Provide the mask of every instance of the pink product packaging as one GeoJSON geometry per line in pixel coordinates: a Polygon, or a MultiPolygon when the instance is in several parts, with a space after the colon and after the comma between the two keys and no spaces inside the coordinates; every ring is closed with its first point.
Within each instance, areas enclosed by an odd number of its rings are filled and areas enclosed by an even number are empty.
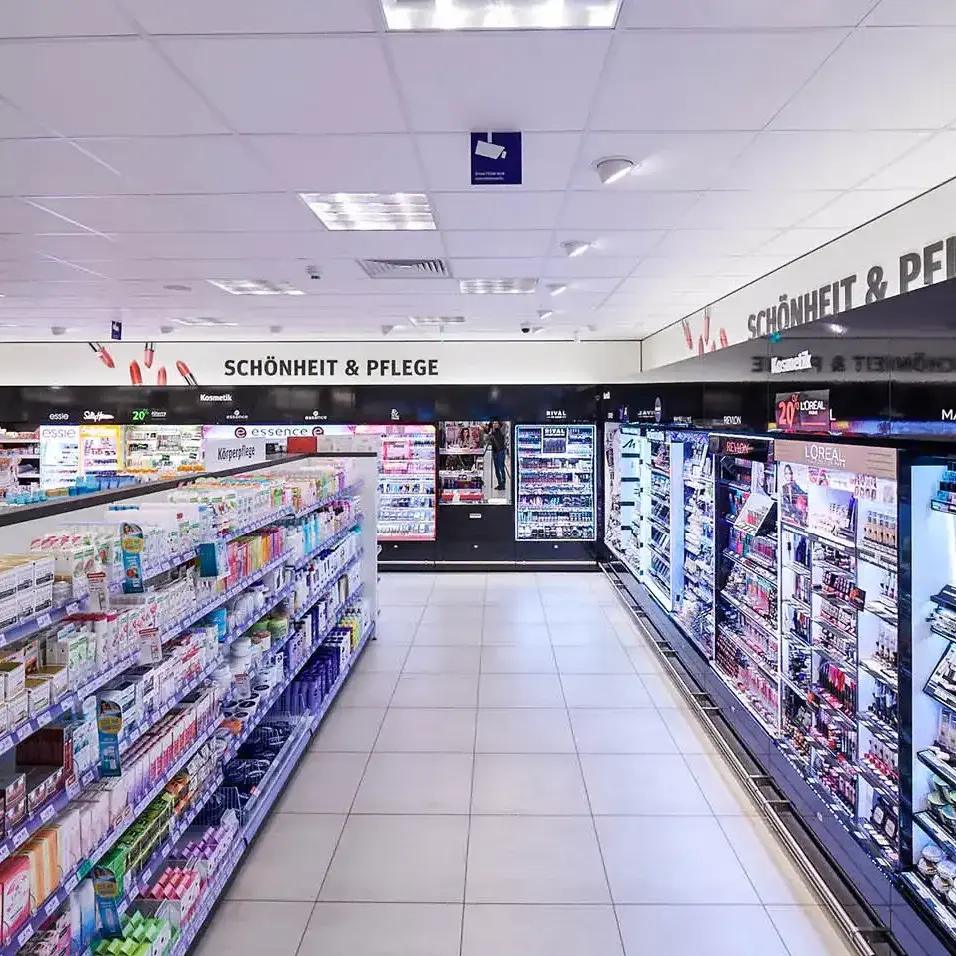
{"type": "Polygon", "coordinates": [[[24,857],[11,857],[0,865],[0,896],[2,896],[2,943],[7,946],[13,941],[20,928],[24,925],[31,915],[31,883],[29,858],[24,857]]]}

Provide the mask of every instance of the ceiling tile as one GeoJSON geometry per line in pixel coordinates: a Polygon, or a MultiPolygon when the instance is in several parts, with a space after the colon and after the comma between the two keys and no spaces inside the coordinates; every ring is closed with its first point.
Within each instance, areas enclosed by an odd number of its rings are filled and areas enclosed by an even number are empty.
{"type": "Polygon", "coordinates": [[[848,231],[886,213],[895,207],[914,198],[914,190],[882,190],[854,189],[843,194],[824,207],[800,222],[800,227],[811,228],[836,229],[848,231]]]}
{"type": "Polygon", "coordinates": [[[934,26],[956,26],[956,6],[949,0],[882,0],[866,21],[867,26],[906,26],[911,25],[934,26]]]}
{"type": "Polygon", "coordinates": [[[631,257],[615,258],[604,256],[592,257],[585,255],[573,259],[561,256],[552,257],[543,267],[546,273],[563,281],[573,280],[577,278],[623,278],[631,272],[637,260],[631,257]]]}
{"type": "Polygon", "coordinates": [[[603,76],[601,88],[590,118],[590,128],[601,130],[760,130],[826,59],[846,33],[840,30],[818,30],[799,33],[633,32],[620,37],[603,76]]]}
{"type": "Polygon", "coordinates": [[[673,258],[661,258],[651,255],[643,259],[635,268],[631,278],[666,278],[677,279],[685,277],[692,278],[727,276],[734,278],[739,286],[776,268],[784,261],[780,256],[751,255],[737,257],[720,255],[701,257],[690,256],[673,258]]]}
{"type": "Polygon", "coordinates": [[[755,250],[775,236],[778,230],[766,229],[761,230],[753,229],[683,229],[671,231],[652,252],[655,257],[674,257],[681,258],[699,256],[744,256],[755,250]]]}
{"type": "Polygon", "coordinates": [[[564,230],[584,230],[594,234],[576,236],[580,239],[591,240],[599,238],[605,229],[644,230],[668,229],[677,223],[688,211],[699,198],[699,194],[690,192],[617,192],[612,189],[600,192],[578,191],[571,193],[560,220],[560,227],[564,230]]]}
{"type": "Polygon", "coordinates": [[[127,258],[143,258],[152,257],[176,259],[194,256],[203,259],[268,259],[281,258],[311,260],[322,271],[330,260],[375,257],[429,257],[442,255],[438,233],[330,233],[317,230],[312,232],[278,233],[225,232],[215,233],[133,233],[117,235],[115,256],[127,258]]]}
{"type": "Polygon", "coordinates": [[[912,132],[825,131],[799,132],[766,131],[760,134],[743,154],[721,183],[721,188],[764,190],[845,190],[854,187],[890,162],[921,143],[927,134],[912,132]]]}
{"type": "Polygon", "coordinates": [[[537,278],[541,262],[540,258],[523,259],[519,258],[458,258],[451,260],[452,273],[457,279],[476,278],[537,278]]]}
{"type": "Polygon", "coordinates": [[[161,4],[150,0],[124,0],[125,5],[146,31],[155,34],[239,34],[364,32],[373,31],[376,25],[371,14],[372,5],[351,0],[317,3],[312,0],[271,0],[267,4],[256,0],[204,0],[200,4],[189,0],[165,0],[161,4]]]}
{"type": "Polygon", "coordinates": [[[550,230],[489,230],[470,231],[444,231],[443,237],[447,255],[454,257],[512,256],[522,258],[544,257],[547,253],[552,234],[550,230]]]}
{"type": "Polygon", "coordinates": [[[579,277],[571,279],[565,276],[556,276],[545,270],[545,274],[540,278],[539,287],[542,291],[542,295],[546,295],[547,285],[551,283],[568,284],[568,290],[556,298],[548,296],[547,301],[560,304],[564,301],[577,302],[579,298],[586,300],[592,294],[603,296],[613,291],[619,283],[620,279],[615,277],[579,277]]]}
{"type": "Polygon", "coordinates": [[[416,140],[424,165],[429,188],[436,191],[455,191],[473,189],[483,191],[562,190],[566,188],[583,139],[579,133],[525,133],[522,138],[522,185],[513,187],[491,186],[470,187],[470,133],[466,131],[446,134],[418,134],[416,140]]]}
{"type": "MultiPolygon", "coordinates": [[[[38,254],[44,254],[71,261],[81,263],[87,260],[98,261],[109,260],[116,252],[116,243],[105,237],[92,234],[76,233],[59,235],[40,235],[29,238],[31,246],[38,254]]],[[[108,270],[88,264],[89,268],[108,274],[108,270]]]]}
{"type": "MultiPolygon", "coordinates": [[[[855,26],[872,7],[874,0],[842,0],[838,4],[828,0],[804,0],[798,3],[768,3],[764,0],[626,0],[622,22],[629,28],[655,27],[734,29],[739,28],[752,29],[771,28],[855,26]]],[[[911,0],[899,0],[905,4],[911,0]]]]}
{"type": "Polygon", "coordinates": [[[0,139],[12,138],[45,137],[52,135],[52,131],[11,104],[0,99],[0,139]]]}
{"type": "Polygon", "coordinates": [[[124,16],[118,4],[112,0],[83,0],[82,4],[73,0],[43,0],[39,2],[21,2],[17,0],[0,0],[0,29],[3,37],[34,37],[105,36],[127,35],[135,33],[135,26],[129,18],[124,16]]]}
{"type": "Polygon", "coordinates": [[[0,199],[0,228],[5,233],[18,233],[30,235],[56,233],[83,233],[87,232],[82,226],[68,221],[25,201],[17,199],[0,199]]]}
{"type": "Polygon", "coordinates": [[[193,233],[131,233],[117,237],[116,257],[135,258],[152,257],[174,259],[195,257],[203,259],[237,259],[307,258],[319,255],[321,251],[321,241],[317,239],[318,233],[197,232],[193,233]]]}
{"type": "Polygon", "coordinates": [[[366,192],[392,193],[399,192],[427,192],[425,183],[411,137],[407,134],[347,135],[314,136],[302,135],[272,136],[245,136],[239,138],[279,175],[281,185],[297,193],[366,192]]]}
{"type": "Polygon", "coordinates": [[[21,195],[46,196],[113,194],[125,191],[124,180],[106,166],[99,163],[64,139],[27,139],[23,140],[0,140],[0,195],[13,196],[21,195]]]}
{"type": "Polygon", "coordinates": [[[22,42],[4,44],[0,64],[0,94],[64,136],[112,136],[217,133],[225,129],[203,102],[147,43],[137,38],[22,42]]]}
{"type": "Polygon", "coordinates": [[[254,38],[235,37],[163,39],[163,49],[226,117],[234,130],[247,133],[327,133],[394,132],[403,130],[400,104],[383,56],[381,44],[376,37],[301,36],[254,38]]]}
{"type": "Polygon", "coordinates": [[[680,222],[681,227],[696,229],[777,229],[788,228],[841,194],[836,190],[791,191],[761,191],[729,190],[707,192],[680,222]]]}
{"type": "Polygon", "coordinates": [[[577,189],[650,190],[704,190],[728,170],[733,162],[752,140],[754,134],[733,132],[688,133],[684,132],[628,133],[597,132],[586,135],[582,159],[575,173],[572,185],[577,189]],[[635,172],[610,186],[602,186],[593,163],[603,158],[616,156],[627,157],[640,166],[635,172]]]}
{"type": "Polygon", "coordinates": [[[289,194],[223,194],[214,195],[135,196],[125,197],[54,199],[42,203],[47,207],[102,233],[171,232],[297,232],[321,231],[322,227],[298,198],[289,194]]]}
{"type": "Polygon", "coordinates": [[[956,107],[947,96],[933,95],[929,92],[952,89],[956,83],[956,28],[937,27],[932,30],[902,27],[898,28],[863,28],[851,35],[773,120],[772,129],[934,129],[956,120],[956,107]]]}
{"type": "Polygon", "coordinates": [[[763,255],[780,255],[790,259],[802,256],[837,238],[842,234],[843,230],[838,228],[822,228],[816,229],[794,228],[781,233],[760,248],[759,253],[763,255]]]}
{"type": "Polygon", "coordinates": [[[564,196],[562,192],[467,192],[433,193],[431,197],[439,228],[446,230],[498,229],[550,229],[554,227],[564,196]]]}
{"type": "Polygon", "coordinates": [[[949,130],[941,132],[923,142],[910,152],[891,163],[861,184],[864,190],[877,189],[906,190],[913,193],[931,188],[951,178],[956,170],[954,159],[956,147],[956,131],[949,130]]]}
{"type": "MultiPolygon", "coordinates": [[[[626,231],[607,231],[592,241],[592,246],[586,254],[568,261],[577,262],[596,257],[608,257],[629,258],[633,261],[651,252],[667,234],[662,230],[626,231]]],[[[552,255],[560,254],[560,244],[565,241],[571,241],[580,237],[562,230],[557,233],[551,248],[552,255]]]]}
{"type": "Polygon", "coordinates": [[[276,189],[275,176],[243,147],[236,137],[228,135],[211,136],[159,137],[77,140],[80,145],[121,173],[131,191],[146,193],[232,192],[270,191],[276,189]]]}
{"type": "Polygon", "coordinates": [[[411,35],[389,35],[388,40],[413,131],[422,132],[485,130],[583,130],[587,122],[591,101],[611,39],[610,31],[539,31],[510,33],[434,33],[411,35]]]}

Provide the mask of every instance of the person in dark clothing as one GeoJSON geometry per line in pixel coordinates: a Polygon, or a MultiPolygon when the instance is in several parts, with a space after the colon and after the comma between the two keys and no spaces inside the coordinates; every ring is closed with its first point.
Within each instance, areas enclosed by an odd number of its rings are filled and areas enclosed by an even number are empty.
{"type": "Polygon", "coordinates": [[[489,443],[492,450],[494,468],[497,483],[495,490],[504,491],[506,487],[506,459],[507,453],[506,438],[499,419],[493,419],[486,428],[489,443]]]}

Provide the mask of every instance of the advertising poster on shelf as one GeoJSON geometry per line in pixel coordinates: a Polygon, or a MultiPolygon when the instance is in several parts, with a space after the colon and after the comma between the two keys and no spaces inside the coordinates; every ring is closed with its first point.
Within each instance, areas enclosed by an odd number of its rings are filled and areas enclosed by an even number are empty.
{"type": "Polygon", "coordinates": [[[123,469],[123,458],[122,426],[116,425],[93,424],[80,426],[79,431],[80,453],[80,473],[85,474],[114,474],[123,469]]]}
{"type": "Polygon", "coordinates": [[[777,429],[789,433],[809,433],[828,434],[831,427],[830,394],[829,389],[813,390],[777,393],[775,400],[775,421],[777,429]]]}

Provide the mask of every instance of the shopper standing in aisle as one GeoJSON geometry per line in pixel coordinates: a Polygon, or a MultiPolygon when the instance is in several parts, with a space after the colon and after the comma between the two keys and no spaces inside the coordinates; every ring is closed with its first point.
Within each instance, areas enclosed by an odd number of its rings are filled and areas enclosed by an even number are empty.
{"type": "Polygon", "coordinates": [[[496,490],[503,492],[506,488],[506,459],[507,453],[506,438],[499,419],[494,418],[486,428],[489,442],[492,449],[494,467],[496,479],[496,490]]]}

